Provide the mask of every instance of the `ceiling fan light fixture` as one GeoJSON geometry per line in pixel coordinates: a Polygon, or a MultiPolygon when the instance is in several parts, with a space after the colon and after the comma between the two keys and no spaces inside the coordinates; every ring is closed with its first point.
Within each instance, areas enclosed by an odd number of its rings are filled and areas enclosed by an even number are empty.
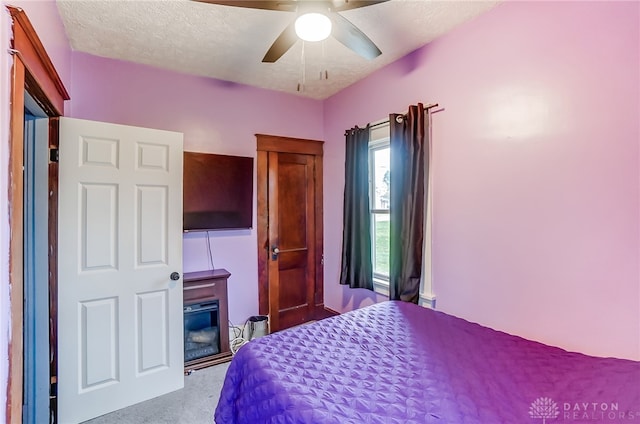
{"type": "Polygon", "coordinates": [[[322,41],[330,36],[332,27],[331,20],[326,15],[319,13],[307,13],[298,17],[295,22],[295,31],[298,37],[303,40],[312,42],[315,41],[322,41]]]}

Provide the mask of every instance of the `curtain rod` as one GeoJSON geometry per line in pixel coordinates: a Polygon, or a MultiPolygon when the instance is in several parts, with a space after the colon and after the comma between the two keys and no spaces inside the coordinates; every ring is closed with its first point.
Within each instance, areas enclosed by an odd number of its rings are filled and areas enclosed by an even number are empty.
{"type": "MultiPolygon", "coordinates": [[[[390,123],[388,119],[377,123],[373,124],[370,125],[370,129],[373,128],[390,123]]],[[[439,106],[438,102],[434,104],[429,104],[425,106],[424,107],[424,111],[427,112],[431,109],[439,106]]]]}

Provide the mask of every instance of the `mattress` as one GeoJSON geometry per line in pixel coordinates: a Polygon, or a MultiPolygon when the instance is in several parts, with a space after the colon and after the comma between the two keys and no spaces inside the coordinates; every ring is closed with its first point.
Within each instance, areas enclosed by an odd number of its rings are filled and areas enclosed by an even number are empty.
{"type": "Polygon", "coordinates": [[[250,342],[241,348],[230,364],[215,415],[216,424],[301,423],[403,423],[480,423],[623,423],[640,422],[640,362],[610,358],[597,358],[552,347],[484,327],[447,314],[404,302],[388,301],[314,323],[279,332],[250,342]]]}

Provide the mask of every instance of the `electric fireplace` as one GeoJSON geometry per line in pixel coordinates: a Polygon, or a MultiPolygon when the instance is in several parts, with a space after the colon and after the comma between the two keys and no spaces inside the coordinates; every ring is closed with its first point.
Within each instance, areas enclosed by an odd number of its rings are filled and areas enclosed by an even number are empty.
{"type": "Polygon", "coordinates": [[[232,358],[229,341],[228,311],[227,294],[227,283],[230,273],[223,269],[215,269],[206,271],[188,272],[184,274],[183,310],[184,314],[184,351],[185,373],[202,368],[228,361],[232,358]]]}
{"type": "Polygon", "coordinates": [[[190,361],[217,354],[220,352],[219,300],[213,300],[184,306],[184,361],[190,361]]]}

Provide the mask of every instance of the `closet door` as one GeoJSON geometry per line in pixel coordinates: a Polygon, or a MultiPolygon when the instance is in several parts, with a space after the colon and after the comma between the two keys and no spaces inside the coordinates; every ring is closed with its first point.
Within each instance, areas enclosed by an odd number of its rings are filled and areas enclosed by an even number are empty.
{"type": "Polygon", "coordinates": [[[322,142],[258,135],[258,228],[259,246],[260,300],[261,313],[269,313],[271,331],[277,331],[315,319],[323,310],[322,233],[322,142]]]}

